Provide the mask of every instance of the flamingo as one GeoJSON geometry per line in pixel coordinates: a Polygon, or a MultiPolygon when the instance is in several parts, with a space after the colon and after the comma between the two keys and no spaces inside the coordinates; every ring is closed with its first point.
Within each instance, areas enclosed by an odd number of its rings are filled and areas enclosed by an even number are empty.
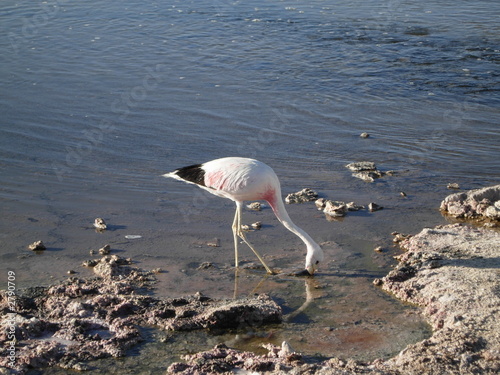
{"type": "Polygon", "coordinates": [[[280,182],[273,169],[264,163],[254,159],[238,157],[226,157],[202,163],[183,167],[162,176],[172,178],[196,185],[217,196],[230,199],[236,203],[236,210],[232,228],[234,238],[235,258],[235,267],[238,268],[238,237],[242,240],[255,254],[269,274],[274,274],[253,246],[247,239],[241,225],[242,210],[244,201],[263,200],[268,202],[279,221],[290,231],[299,237],[304,243],[307,249],[304,274],[314,275],[317,265],[324,257],[321,247],[303,230],[294,224],[287,213],[281,195],[280,182]]]}

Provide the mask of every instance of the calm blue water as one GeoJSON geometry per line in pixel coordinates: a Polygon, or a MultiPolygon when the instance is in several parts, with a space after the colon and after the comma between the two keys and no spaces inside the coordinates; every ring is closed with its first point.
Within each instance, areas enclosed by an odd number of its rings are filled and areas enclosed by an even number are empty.
{"type": "MultiPolygon", "coordinates": [[[[229,155],[256,157],[270,164],[281,178],[284,194],[310,186],[326,197],[366,204],[373,200],[387,208],[376,215],[355,215],[330,224],[311,206],[290,206],[290,216],[320,242],[333,241],[322,272],[338,276],[338,272],[368,272],[363,288],[370,291],[370,278],[388,271],[392,253],[374,257],[372,248],[389,242],[392,230],[416,232],[423,227],[445,222],[437,210],[450,182],[458,182],[465,190],[499,183],[498,161],[500,157],[499,117],[500,5],[497,1],[298,1],[72,1],[52,0],[41,2],[4,0],[0,8],[0,137],[1,271],[16,269],[19,286],[45,284],[65,277],[65,272],[88,258],[88,250],[106,243],[143,263],[144,267],[161,266],[169,271],[158,293],[183,294],[205,288],[218,295],[231,294],[232,278],[220,283],[180,272],[192,263],[210,260],[223,264],[232,262],[231,235],[232,204],[200,192],[193,187],[157,177],[178,167],[229,155]],[[352,178],[343,165],[360,160],[375,161],[380,169],[405,171],[397,176],[369,184],[352,178]],[[98,236],[90,227],[95,217],[104,217],[114,229],[98,236]],[[28,243],[43,238],[50,250],[36,257],[25,249],[28,243]],[[216,251],[203,245],[217,236],[223,245],[216,251]],[[125,234],[142,234],[141,241],[124,241],[125,234]],[[360,132],[369,132],[371,138],[359,139],[360,132]]],[[[283,248],[302,248],[299,241],[279,226],[268,210],[247,218],[268,221],[269,228],[251,237],[265,253],[279,258],[283,248]]],[[[275,261],[281,267],[302,263],[304,259],[300,250],[275,261]]]]}

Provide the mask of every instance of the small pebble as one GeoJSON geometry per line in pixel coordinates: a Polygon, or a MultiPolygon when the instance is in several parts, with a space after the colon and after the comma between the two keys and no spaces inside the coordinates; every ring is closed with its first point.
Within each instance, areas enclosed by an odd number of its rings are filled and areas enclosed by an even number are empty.
{"type": "Polygon", "coordinates": [[[220,247],[220,240],[217,238],[215,238],[211,241],[206,242],[207,246],[214,247],[220,247]]]}
{"type": "Polygon", "coordinates": [[[364,132],[360,134],[360,137],[363,138],[368,138],[370,136],[369,133],[364,132]]]}
{"type": "Polygon", "coordinates": [[[378,278],[376,278],[375,280],[374,278],[373,284],[376,286],[381,286],[383,283],[382,279],[378,278]]]}
{"type": "Polygon", "coordinates": [[[247,205],[248,208],[252,210],[259,211],[262,209],[262,206],[260,202],[254,202],[247,205]]]}
{"type": "Polygon", "coordinates": [[[110,253],[110,246],[111,245],[107,244],[105,246],[99,249],[99,254],[104,255],[106,255],[110,253]]]}
{"type": "Polygon", "coordinates": [[[68,269],[67,274],[74,274],[77,272],[73,270],[69,270],[68,269]]]}
{"type": "Polygon", "coordinates": [[[394,243],[398,243],[410,237],[411,237],[411,235],[407,235],[399,233],[396,233],[394,236],[393,241],[394,243]]]}
{"type": "Polygon", "coordinates": [[[105,219],[100,218],[96,218],[93,225],[94,225],[95,228],[99,230],[103,230],[107,229],[107,226],[104,220],[105,219]]]}
{"type": "Polygon", "coordinates": [[[99,260],[92,259],[90,260],[85,261],[81,264],[85,267],[95,267],[99,262],[99,260]]]}
{"type": "Polygon", "coordinates": [[[128,239],[139,239],[143,237],[140,235],[125,235],[125,238],[128,239]]]}
{"type": "Polygon", "coordinates": [[[383,252],[383,247],[381,246],[379,246],[374,249],[375,252],[379,252],[379,253],[383,252]]]}
{"type": "Polygon", "coordinates": [[[372,212],[377,211],[383,209],[383,207],[378,205],[378,204],[371,202],[373,203],[369,203],[368,206],[369,211],[372,212]]]}
{"type": "Polygon", "coordinates": [[[460,187],[458,183],[449,183],[447,186],[448,189],[456,189],[454,190],[460,189],[460,187]]]}
{"type": "Polygon", "coordinates": [[[255,230],[260,230],[262,226],[262,223],[259,221],[256,222],[251,224],[251,227],[255,230]]]}
{"type": "Polygon", "coordinates": [[[33,251],[39,251],[46,250],[46,246],[44,245],[42,241],[36,241],[34,242],[28,246],[29,249],[33,251]]]}
{"type": "Polygon", "coordinates": [[[89,251],[90,255],[94,255],[96,253],[95,250],[92,249],[89,251]]]}
{"type": "Polygon", "coordinates": [[[401,191],[400,194],[402,197],[407,197],[407,194],[403,191],[401,191]]]}
{"type": "Polygon", "coordinates": [[[197,270],[201,270],[208,269],[213,267],[213,264],[210,262],[205,262],[201,263],[199,267],[198,266],[197,270]]]}

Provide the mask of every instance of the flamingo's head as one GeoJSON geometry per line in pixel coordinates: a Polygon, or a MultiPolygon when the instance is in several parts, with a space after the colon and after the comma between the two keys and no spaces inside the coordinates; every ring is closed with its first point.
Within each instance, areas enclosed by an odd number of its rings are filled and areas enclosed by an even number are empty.
{"type": "Polygon", "coordinates": [[[308,246],[307,251],[305,268],[310,275],[314,275],[317,269],[318,264],[324,259],[324,255],[323,251],[319,245],[315,243],[308,246]]]}

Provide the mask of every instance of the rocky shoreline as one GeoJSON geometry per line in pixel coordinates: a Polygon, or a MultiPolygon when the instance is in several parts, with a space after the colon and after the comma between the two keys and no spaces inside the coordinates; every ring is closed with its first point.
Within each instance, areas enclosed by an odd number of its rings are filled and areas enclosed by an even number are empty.
{"type": "MultiPolygon", "coordinates": [[[[349,359],[331,358],[319,363],[294,352],[285,341],[281,347],[267,345],[268,355],[239,351],[219,344],[211,350],[183,356],[182,361],[169,366],[168,373],[183,374],[227,373],[232,371],[284,374],[378,374],[383,375],[424,374],[498,374],[500,369],[500,232],[492,228],[455,224],[423,229],[419,234],[403,238],[399,243],[404,252],[398,258],[399,264],[385,277],[374,280],[374,284],[404,301],[420,307],[424,317],[434,329],[431,337],[407,347],[394,357],[387,360],[378,359],[365,363],[349,359]]],[[[168,332],[200,329],[223,330],[280,323],[283,318],[281,309],[267,294],[243,299],[215,300],[201,294],[179,298],[155,298],[150,290],[157,271],[145,271],[133,266],[131,260],[108,254],[91,263],[96,277],[87,279],[69,277],[66,282],[48,287],[34,287],[17,293],[14,305],[7,291],[0,291],[1,330],[0,335],[0,373],[25,373],[28,369],[52,366],[75,370],[87,370],[86,361],[100,358],[123,356],[129,348],[143,340],[138,327],[155,327],[168,332]],[[9,345],[12,331],[16,336],[14,362],[9,360],[9,345]]],[[[453,204],[454,212],[471,212],[471,208],[496,207],[497,197],[490,188],[488,202],[482,194],[462,193],[444,201],[453,204]],[[472,197],[480,198],[481,205],[472,203],[472,197]],[[468,206],[459,211],[458,201],[468,206]]]]}
{"type": "Polygon", "coordinates": [[[336,358],[313,364],[309,363],[297,353],[290,353],[276,347],[269,347],[269,355],[257,356],[252,353],[239,352],[219,346],[210,351],[184,356],[184,363],[173,364],[169,369],[169,373],[184,374],[199,374],[215,372],[214,368],[232,372],[237,369],[278,374],[375,374],[379,375],[428,374],[498,374],[500,370],[500,322],[498,318],[500,311],[500,232],[457,224],[431,228],[426,228],[416,235],[404,240],[400,245],[407,251],[399,257],[400,264],[385,277],[374,282],[401,300],[420,306],[425,317],[433,327],[433,334],[430,338],[407,347],[396,356],[388,360],[375,360],[369,363],[364,363],[336,358]]]}

